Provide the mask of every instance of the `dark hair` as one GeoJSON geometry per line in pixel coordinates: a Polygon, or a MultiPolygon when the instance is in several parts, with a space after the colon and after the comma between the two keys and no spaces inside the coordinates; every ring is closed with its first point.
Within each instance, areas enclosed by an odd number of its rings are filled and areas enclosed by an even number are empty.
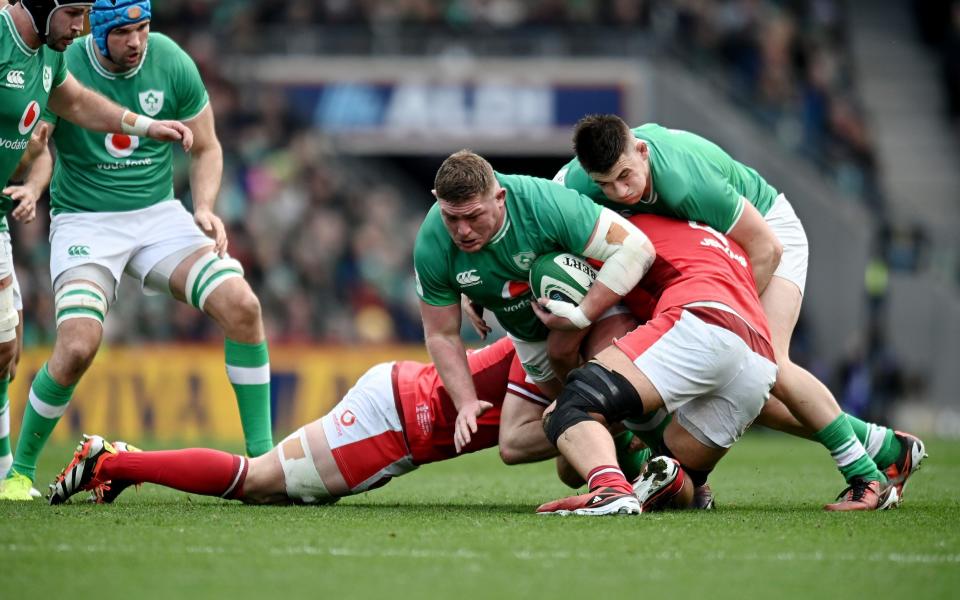
{"type": "Polygon", "coordinates": [[[465,149],[452,154],[442,163],[435,176],[434,187],[437,198],[447,202],[456,203],[467,201],[490,190],[493,186],[495,181],[493,169],[489,162],[474,152],[465,149]]]}
{"type": "Polygon", "coordinates": [[[573,142],[574,151],[583,168],[589,173],[606,173],[613,167],[628,148],[633,136],[628,125],[617,115],[607,114],[603,115],[589,115],[580,119],[575,127],[573,142]]]}

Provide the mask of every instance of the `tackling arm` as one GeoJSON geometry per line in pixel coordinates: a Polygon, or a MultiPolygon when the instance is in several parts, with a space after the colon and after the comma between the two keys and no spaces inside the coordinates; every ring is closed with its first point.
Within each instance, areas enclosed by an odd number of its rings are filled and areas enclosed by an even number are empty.
{"type": "Polygon", "coordinates": [[[615,304],[636,285],[652,265],[655,257],[655,249],[645,234],[635,226],[619,215],[604,207],[601,212],[589,242],[583,252],[583,256],[600,260],[604,262],[595,281],[581,303],[580,308],[587,322],[577,325],[581,328],[594,321],[615,304]]]}
{"type": "Polygon", "coordinates": [[[739,219],[727,235],[742,247],[750,259],[758,295],[762,294],[779,265],[783,250],[783,246],[758,210],[747,200],[743,199],[743,211],[739,219]]]}

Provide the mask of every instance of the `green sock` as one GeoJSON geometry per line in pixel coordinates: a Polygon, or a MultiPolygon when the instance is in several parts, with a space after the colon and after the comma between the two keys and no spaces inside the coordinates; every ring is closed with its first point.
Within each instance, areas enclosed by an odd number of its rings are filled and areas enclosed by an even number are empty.
{"type": "Polygon", "coordinates": [[[642,440],[647,447],[655,454],[660,453],[663,446],[663,433],[667,426],[672,421],[672,415],[662,408],[644,415],[638,419],[632,419],[624,422],[627,428],[642,440]]]}
{"type": "Polygon", "coordinates": [[[845,414],[841,413],[834,421],[815,434],[814,438],[822,444],[829,450],[845,480],[849,483],[852,478],[860,477],[869,480],[885,481],[885,477],[866,453],[865,449],[854,433],[853,429],[845,414]]]}
{"type": "Polygon", "coordinates": [[[13,463],[13,470],[34,480],[38,458],[50,434],[65,411],[74,391],[75,385],[63,386],[56,382],[49,374],[45,363],[37,374],[31,385],[28,403],[25,410],[13,463]]]}
{"type": "Polygon", "coordinates": [[[649,448],[645,448],[631,451],[629,448],[631,443],[635,436],[631,431],[626,430],[613,437],[616,449],[618,464],[626,479],[631,482],[637,478],[650,457],[650,452],[649,448]]]}
{"type": "Polygon", "coordinates": [[[10,433],[10,420],[8,396],[7,392],[10,379],[9,376],[0,379],[0,477],[5,477],[8,470],[12,464],[11,449],[9,437],[10,433]]]}
{"type": "Polygon", "coordinates": [[[245,438],[247,454],[252,457],[264,454],[273,448],[270,408],[270,372],[268,348],[266,341],[255,344],[247,344],[225,339],[225,359],[228,376],[236,394],[242,426],[245,438]]]}
{"type": "Polygon", "coordinates": [[[901,451],[901,444],[892,429],[871,423],[864,422],[858,418],[848,414],[847,418],[853,429],[855,434],[865,448],[866,452],[873,460],[879,469],[883,470],[899,458],[901,451]]]}

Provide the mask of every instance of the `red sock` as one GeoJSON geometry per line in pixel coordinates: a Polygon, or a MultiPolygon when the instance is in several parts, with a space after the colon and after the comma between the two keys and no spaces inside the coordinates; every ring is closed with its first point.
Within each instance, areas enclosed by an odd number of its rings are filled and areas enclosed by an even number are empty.
{"type": "Polygon", "coordinates": [[[103,462],[98,477],[105,480],[121,480],[152,483],[191,493],[235,499],[241,497],[249,463],[246,458],[216,450],[200,448],[171,451],[133,452],[122,452],[103,462]]]}
{"type": "Polygon", "coordinates": [[[591,470],[588,475],[587,482],[589,490],[593,491],[599,488],[612,488],[625,493],[632,493],[633,489],[621,470],[615,465],[601,465],[591,470]]]}

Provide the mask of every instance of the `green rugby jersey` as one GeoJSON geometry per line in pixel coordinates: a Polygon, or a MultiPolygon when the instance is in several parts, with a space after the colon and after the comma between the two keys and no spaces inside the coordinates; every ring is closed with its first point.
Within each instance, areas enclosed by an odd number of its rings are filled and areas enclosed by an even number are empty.
{"type": "MultiPolygon", "coordinates": [[[[94,132],[79,127],[47,111],[42,118],[57,125],[53,136],[58,154],[50,189],[53,214],[69,212],[110,212],[142,209],[173,197],[173,144],[135,136],[94,132]]],[[[89,35],[77,40],[66,52],[67,68],[81,83],[129,109],[159,120],[188,120],[197,116],[208,104],[208,95],[195,65],[191,58],[166,35],[151,32],[140,65],[124,73],[111,73],[98,62],[93,38],[89,35]]]]}
{"type": "Polygon", "coordinates": [[[507,193],[505,202],[506,216],[502,227],[482,249],[473,253],[462,252],[457,248],[445,227],[437,203],[430,209],[419,231],[414,248],[414,261],[418,294],[424,302],[437,306],[459,304],[461,292],[492,311],[506,331],[517,338],[527,341],[543,341],[549,332],[529,306],[533,297],[528,282],[530,268],[537,257],[548,252],[562,250],[581,255],[589,241],[601,211],[601,207],[582,195],[545,179],[519,175],[505,175],[497,173],[496,178],[507,193]]]}
{"type": "MultiPolygon", "coordinates": [[[[32,132],[47,104],[50,91],[64,82],[67,73],[63,54],[55,51],[44,45],[37,49],[30,49],[17,32],[10,10],[0,10],[0,189],[5,186],[13,174],[26,148],[32,132]]],[[[12,202],[9,197],[0,195],[0,216],[5,215],[12,209],[12,202]]],[[[0,231],[7,231],[7,219],[3,216],[0,219],[0,231]]]]}
{"type": "Polygon", "coordinates": [[[650,123],[633,129],[634,136],[647,142],[649,150],[649,161],[653,184],[653,194],[631,206],[616,203],[608,199],[575,157],[557,173],[555,181],[577,191],[614,210],[629,213],[648,213],[703,222],[724,233],[728,233],[736,223],[744,209],[740,198],[745,198],[755,206],[761,215],[766,215],[779,193],[753,169],[735,160],[715,143],[695,134],[650,123]]]}

